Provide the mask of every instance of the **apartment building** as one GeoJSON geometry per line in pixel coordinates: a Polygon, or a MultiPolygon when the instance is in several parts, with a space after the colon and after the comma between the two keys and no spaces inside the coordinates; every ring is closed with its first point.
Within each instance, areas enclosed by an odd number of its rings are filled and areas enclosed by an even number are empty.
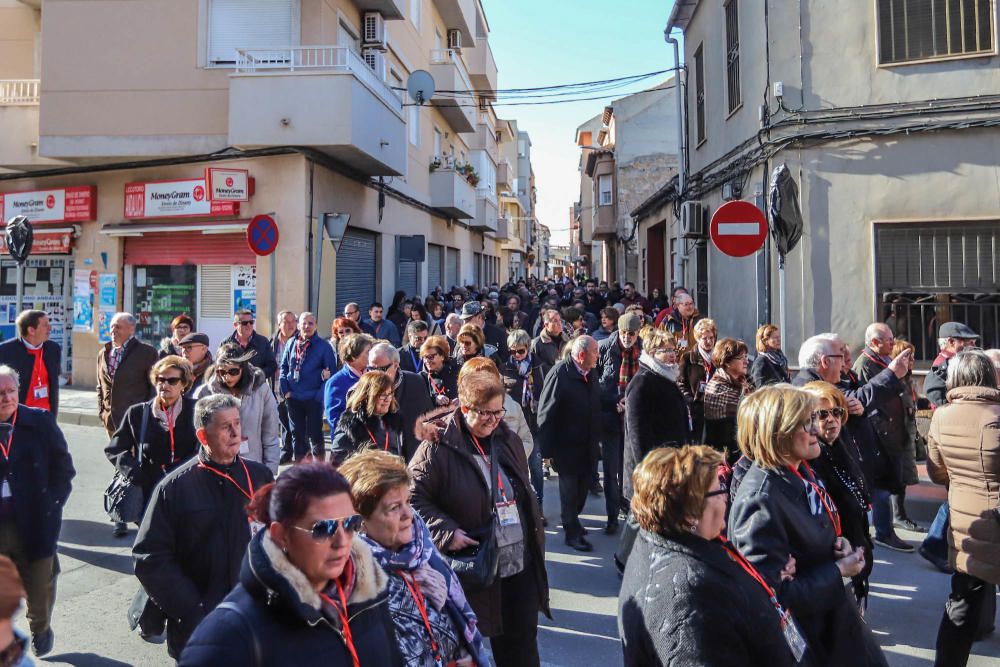
{"type": "Polygon", "coordinates": [[[996,4],[990,0],[856,0],[765,3],[742,0],[677,0],[667,26],[683,32],[683,66],[687,69],[684,183],[666,183],[632,213],[648,224],[664,224],[677,261],[664,263],[665,282],[696,288],[699,308],[716,319],[722,332],[747,338],[760,322],[785,320],[784,346],[791,351],[813,333],[834,330],[860,345],[866,323],[883,320],[916,345],[917,359],[925,364],[935,357],[937,326],[951,319],[964,321],[981,334],[986,348],[1000,345],[1000,168],[996,158],[1000,151],[1000,58],[997,53],[996,4]],[[785,301],[781,304],[775,247],[739,260],[725,256],[704,239],[708,219],[725,200],[764,201],[773,168],[785,164],[796,183],[804,225],[801,241],[785,259],[785,301]],[[686,239],[677,227],[678,214],[685,219],[686,239]]]}
{"type": "Polygon", "coordinates": [[[501,281],[513,280],[539,274],[534,237],[535,213],[534,174],[531,164],[530,148],[531,144],[529,133],[520,130],[516,120],[501,120],[498,125],[497,135],[500,142],[501,170],[504,179],[498,179],[501,210],[501,220],[497,223],[503,230],[496,237],[503,240],[501,268],[502,272],[501,281]]]}
{"type": "MultiPolygon", "coordinates": [[[[388,301],[396,289],[423,296],[438,286],[490,282],[502,278],[503,241],[498,239],[500,157],[493,100],[498,75],[481,0],[95,0],[0,0],[0,208],[5,218],[24,211],[36,225],[35,254],[27,271],[26,302],[49,310],[79,385],[94,382],[94,359],[112,313],[123,308],[138,314],[140,337],[157,343],[174,314],[188,312],[215,343],[230,332],[233,309],[248,306],[258,313],[257,328],[266,334],[279,309],[314,310],[324,330],[346,302],[388,301]],[[259,257],[247,246],[247,223],[264,213],[276,221],[280,238],[272,255],[259,257]],[[410,73],[430,71],[438,94],[418,105],[405,92],[410,73]]],[[[15,290],[9,270],[0,272],[0,301],[11,302],[15,290]]],[[[12,306],[0,327],[3,336],[12,335],[12,306]]]]}

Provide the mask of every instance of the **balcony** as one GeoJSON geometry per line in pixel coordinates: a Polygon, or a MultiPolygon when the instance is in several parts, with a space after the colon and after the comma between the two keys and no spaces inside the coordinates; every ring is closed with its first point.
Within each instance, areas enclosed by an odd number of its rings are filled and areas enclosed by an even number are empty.
{"type": "Polygon", "coordinates": [[[506,217],[501,217],[496,220],[496,230],[492,233],[496,241],[505,241],[510,238],[509,231],[510,222],[506,217]]]}
{"type": "Polygon", "coordinates": [[[497,162],[499,158],[499,152],[494,129],[492,123],[489,122],[489,115],[484,112],[479,112],[478,119],[474,135],[468,139],[470,149],[485,151],[493,163],[497,162]]]}
{"type": "Polygon", "coordinates": [[[240,49],[235,73],[230,75],[229,104],[229,144],[243,149],[293,145],[314,147],[365,175],[402,175],[405,171],[407,155],[406,131],[401,98],[361,57],[348,47],[324,46],[308,46],[285,49],[240,49]]]}
{"type": "Polygon", "coordinates": [[[468,181],[464,175],[449,167],[441,167],[430,173],[431,206],[438,209],[448,216],[458,219],[470,219],[476,217],[476,189],[468,181]]]}
{"type": "Polygon", "coordinates": [[[432,0],[448,29],[458,29],[462,34],[462,42],[466,45],[471,45],[475,43],[476,11],[476,0],[432,0]]]}
{"type": "Polygon", "coordinates": [[[361,12],[374,11],[380,12],[385,20],[401,19],[405,18],[403,10],[403,0],[354,0],[355,5],[361,12]]]}
{"type": "Polygon", "coordinates": [[[513,170],[510,162],[506,159],[501,159],[497,165],[497,179],[496,177],[498,191],[510,190],[513,185],[513,170]]]}
{"type": "Polygon", "coordinates": [[[480,187],[476,189],[476,217],[469,225],[470,229],[489,232],[495,232],[497,228],[498,211],[498,207],[496,195],[490,187],[480,187]]]}
{"type": "Polygon", "coordinates": [[[0,169],[27,170],[64,164],[58,161],[40,158],[37,151],[39,136],[39,95],[40,83],[38,79],[26,80],[0,80],[0,169]]]}
{"type": "Polygon", "coordinates": [[[433,77],[436,92],[431,101],[445,118],[456,133],[466,133],[475,131],[476,117],[476,100],[470,91],[474,89],[458,52],[451,49],[440,49],[431,51],[430,72],[433,77]],[[440,91],[458,91],[458,93],[444,93],[440,91]]]}
{"type": "Polygon", "coordinates": [[[497,91],[497,66],[487,37],[478,37],[472,47],[463,49],[463,55],[468,68],[471,80],[477,90],[497,91]]]}

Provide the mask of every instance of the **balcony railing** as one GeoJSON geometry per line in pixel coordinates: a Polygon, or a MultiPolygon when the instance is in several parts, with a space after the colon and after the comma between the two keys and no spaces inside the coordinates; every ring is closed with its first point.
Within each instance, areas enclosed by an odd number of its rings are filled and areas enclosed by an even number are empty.
{"type": "MultiPolygon", "coordinates": [[[[474,90],[471,80],[459,53],[452,49],[436,49],[431,51],[430,64],[455,64],[466,91],[470,91],[474,90]]],[[[471,97],[459,101],[467,104],[471,104],[475,101],[471,97]]]]}
{"type": "Polygon", "coordinates": [[[402,115],[402,102],[400,96],[354,51],[348,47],[330,46],[304,46],[278,49],[237,49],[236,73],[254,73],[264,71],[286,70],[291,72],[300,71],[342,71],[351,73],[366,85],[388,106],[402,115]]]}
{"type": "Polygon", "coordinates": [[[26,106],[39,104],[39,98],[40,80],[36,79],[23,79],[19,80],[0,80],[0,106],[26,106]]]}

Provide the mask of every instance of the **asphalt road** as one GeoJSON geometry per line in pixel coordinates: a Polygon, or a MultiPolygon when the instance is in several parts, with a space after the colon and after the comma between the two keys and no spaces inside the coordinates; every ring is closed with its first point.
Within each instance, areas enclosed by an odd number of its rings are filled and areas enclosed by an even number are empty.
{"type": "MultiPolygon", "coordinates": [[[[106,439],[103,430],[87,426],[63,425],[78,473],[65,514],[60,545],[61,573],[53,623],[56,636],[53,653],[37,662],[41,665],[71,665],[79,667],[133,665],[171,665],[164,646],[147,644],[128,630],[125,613],[136,589],[129,552],[134,530],[127,539],[113,539],[102,506],[102,494],[112,472],[102,452],[106,439]]],[[[603,499],[590,497],[583,520],[596,551],[581,555],[565,547],[558,526],[558,494],[555,479],[547,483],[546,514],[549,519],[547,558],[553,620],[542,618],[538,637],[544,666],[551,667],[613,666],[622,664],[616,623],[618,579],[610,560],[618,539],[603,535],[603,499]]],[[[933,570],[917,554],[901,554],[877,548],[878,561],[872,578],[869,620],[893,666],[926,667],[933,664],[933,646],[942,606],[948,592],[949,578],[933,570]]],[[[975,645],[970,665],[974,667],[1000,666],[1000,637],[995,636],[975,645]]],[[[922,517],[935,508],[929,500],[917,511],[922,517]]],[[[23,617],[16,622],[21,631],[27,630],[23,617]]],[[[916,542],[917,535],[903,534],[916,542]]]]}

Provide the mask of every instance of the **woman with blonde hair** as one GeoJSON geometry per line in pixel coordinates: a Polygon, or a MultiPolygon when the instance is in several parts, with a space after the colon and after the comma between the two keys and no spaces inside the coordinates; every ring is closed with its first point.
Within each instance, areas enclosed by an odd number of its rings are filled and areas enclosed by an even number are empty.
{"type": "Polygon", "coordinates": [[[402,456],[402,423],[397,413],[399,407],[395,398],[393,380],[383,371],[369,371],[364,374],[348,395],[346,409],[340,416],[336,430],[332,437],[331,461],[338,466],[357,451],[372,448],[402,456]]]}
{"type": "Polygon", "coordinates": [[[706,387],[714,372],[715,367],[712,358],[712,354],[718,335],[716,323],[711,318],[702,318],[693,327],[695,342],[695,347],[681,354],[679,360],[679,387],[691,410],[692,420],[692,440],[698,442],[703,440],[704,424],[704,399],[706,387]]]}
{"type": "Polygon", "coordinates": [[[787,383],[791,381],[788,369],[788,361],[781,348],[781,333],[777,326],[770,324],[766,324],[757,329],[755,336],[755,347],[757,354],[750,368],[750,375],[755,387],[760,387],[777,383],[787,383]]]}
{"type": "Polygon", "coordinates": [[[456,360],[460,365],[476,357],[484,357],[494,360],[497,351],[495,347],[486,343],[484,330],[478,326],[471,324],[463,324],[456,338],[457,343],[453,355],[456,360]]]}

